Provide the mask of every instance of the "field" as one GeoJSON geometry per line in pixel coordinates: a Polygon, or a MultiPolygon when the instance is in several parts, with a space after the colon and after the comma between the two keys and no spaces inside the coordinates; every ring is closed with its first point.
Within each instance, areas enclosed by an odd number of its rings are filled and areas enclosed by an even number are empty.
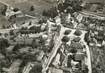
{"type": "Polygon", "coordinates": [[[94,71],[91,73],[105,73],[105,47],[101,48],[95,47],[96,46],[90,48],[92,55],[92,69],[93,67],[92,71],[94,71]]]}
{"type": "Polygon", "coordinates": [[[3,16],[0,15],[0,28],[4,28],[9,26],[10,24],[8,20],[3,16]]]}
{"type": "MultiPolygon", "coordinates": [[[[14,7],[15,8],[19,8],[21,12],[22,11],[25,15],[26,14],[40,18],[41,14],[42,14],[43,10],[46,10],[50,8],[55,5],[55,1],[53,0],[49,1],[51,0],[0,0],[1,3],[8,4],[10,6],[14,7]],[[34,6],[34,11],[30,11],[30,7],[33,6],[34,6]]],[[[1,27],[6,26],[10,24],[6,18],[6,17],[1,16],[3,17],[1,17],[0,15],[0,28],[3,28],[1,27]]],[[[18,18],[16,19],[16,23],[18,23],[18,24],[23,22],[28,19],[23,17],[22,18],[18,18]]]]}
{"type": "Polygon", "coordinates": [[[0,0],[2,2],[9,4],[9,5],[14,7],[15,8],[19,8],[23,13],[28,14],[34,16],[40,16],[44,9],[45,10],[46,10],[52,7],[53,6],[55,6],[56,2],[55,0],[0,0]],[[30,7],[33,6],[34,6],[34,11],[30,11],[30,7]]]}

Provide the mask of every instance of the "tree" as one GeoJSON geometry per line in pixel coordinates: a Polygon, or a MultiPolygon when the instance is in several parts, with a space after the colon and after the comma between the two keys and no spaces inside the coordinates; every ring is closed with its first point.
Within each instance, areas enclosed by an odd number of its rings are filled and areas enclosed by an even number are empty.
{"type": "Polygon", "coordinates": [[[71,63],[72,57],[73,56],[69,55],[67,61],[68,59],[67,63],[67,67],[70,67],[68,68],[72,67],[71,63]]]}
{"type": "Polygon", "coordinates": [[[29,26],[32,25],[32,22],[29,22],[29,26]]]}
{"type": "Polygon", "coordinates": [[[59,35],[60,35],[61,27],[60,25],[57,25],[56,31],[58,34],[59,35]]]}
{"type": "Polygon", "coordinates": [[[48,10],[44,10],[42,14],[44,16],[53,18],[57,16],[58,14],[56,7],[53,7],[48,10]]]}
{"type": "Polygon", "coordinates": [[[14,8],[13,11],[15,12],[19,11],[19,8],[14,8]]]}
{"type": "Polygon", "coordinates": [[[87,41],[88,46],[89,44],[89,32],[86,33],[84,39],[86,43],[87,41]]]}
{"type": "Polygon", "coordinates": [[[98,73],[97,68],[92,68],[92,73],[98,73]]]}
{"type": "Polygon", "coordinates": [[[7,37],[8,35],[8,33],[5,33],[4,36],[7,37]]]}
{"type": "Polygon", "coordinates": [[[74,33],[76,36],[79,36],[83,33],[81,31],[77,29],[74,33]]]}
{"type": "Polygon", "coordinates": [[[72,13],[77,12],[82,10],[82,7],[80,6],[82,2],[80,1],[82,0],[65,0],[64,5],[64,7],[65,5],[67,9],[69,6],[73,9],[70,9],[72,13]]]}
{"type": "Polygon", "coordinates": [[[39,43],[41,46],[45,45],[45,41],[42,37],[41,35],[39,38],[39,43]]]}
{"type": "Polygon", "coordinates": [[[0,41],[0,52],[4,55],[6,55],[6,49],[5,48],[9,47],[10,44],[9,43],[7,39],[1,38],[0,41]]]}
{"type": "Polygon", "coordinates": [[[81,71],[84,73],[88,73],[89,71],[88,67],[89,66],[85,65],[83,70],[81,71]]]}
{"type": "Polygon", "coordinates": [[[65,35],[62,39],[62,42],[68,42],[70,38],[66,36],[65,35]]]}
{"type": "Polygon", "coordinates": [[[34,38],[32,42],[32,48],[38,48],[40,46],[38,41],[40,40],[36,38],[34,38]]]}
{"type": "Polygon", "coordinates": [[[48,52],[51,52],[54,46],[54,39],[52,38],[49,43],[49,48],[48,52]]]}
{"type": "Polygon", "coordinates": [[[35,26],[33,26],[29,28],[29,31],[31,31],[31,33],[37,33],[41,32],[41,26],[36,26],[38,27],[35,26]]]}
{"type": "Polygon", "coordinates": [[[0,4],[0,15],[4,15],[5,16],[7,8],[7,6],[5,4],[1,3],[0,4]]]}
{"type": "Polygon", "coordinates": [[[1,28],[6,29],[6,26],[4,25],[1,26],[3,27],[1,28]]]}
{"type": "Polygon", "coordinates": [[[67,8],[67,13],[72,13],[70,14],[74,13],[74,11],[72,7],[70,6],[68,7],[67,8]]]}
{"type": "Polygon", "coordinates": [[[66,35],[70,34],[71,30],[67,30],[63,33],[66,35]]]}
{"type": "Polygon", "coordinates": [[[16,52],[20,49],[21,49],[22,46],[20,44],[16,44],[13,49],[14,52],[16,52]]]}
{"type": "Polygon", "coordinates": [[[60,12],[64,12],[65,6],[64,5],[60,3],[59,5],[58,3],[58,9],[60,12]]]}
{"type": "Polygon", "coordinates": [[[72,5],[73,0],[65,0],[64,4],[70,6],[68,5],[72,5]]]}
{"type": "Polygon", "coordinates": [[[10,30],[9,34],[12,35],[14,35],[14,31],[12,30],[10,30]]]}
{"type": "Polygon", "coordinates": [[[79,37],[77,37],[73,39],[74,42],[78,42],[82,39],[79,37]]]}
{"type": "Polygon", "coordinates": [[[8,20],[9,21],[13,23],[17,22],[16,21],[16,15],[11,15],[8,20]]]}
{"type": "Polygon", "coordinates": [[[56,7],[52,7],[49,11],[50,13],[50,17],[53,18],[57,16],[58,14],[56,7]]]}
{"type": "Polygon", "coordinates": [[[83,47],[81,43],[77,42],[72,42],[70,46],[70,48],[77,49],[83,49],[83,47]]]}
{"type": "Polygon", "coordinates": [[[30,11],[34,11],[35,10],[34,6],[31,6],[30,9],[30,11]]]}
{"type": "Polygon", "coordinates": [[[42,67],[41,63],[39,63],[35,64],[35,65],[31,70],[29,73],[42,73],[42,67]]]}
{"type": "Polygon", "coordinates": [[[2,34],[3,33],[0,33],[0,37],[2,34]]]}
{"type": "Polygon", "coordinates": [[[48,16],[46,9],[45,11],[44,9],[42,15],[44,16],[48,16]]]}
{"type": "Polygon", "coordinates": [[[69,51],[72,53],[77,53],[77,49],[73,48],[69,51]]]}
{"type": "Polygon", "coordinates": [[[20,29],[20,33],[23,34],[27,34],[28,32],[28,28],[27,27],[23,27],[20,29]]]}

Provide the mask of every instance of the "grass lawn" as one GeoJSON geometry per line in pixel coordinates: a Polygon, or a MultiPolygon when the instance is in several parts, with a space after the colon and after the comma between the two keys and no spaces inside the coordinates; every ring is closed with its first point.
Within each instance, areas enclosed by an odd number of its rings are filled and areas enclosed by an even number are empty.
{"type": "Polygon", "coordinates": [[[11,4],[12,6],[20,9],[23,13],[28,14],[34,16],[41,16],[41,12],[42,13],[44,9],[46,10],[52,7],[53,6],[55,6],[55,2],[50,1],[52,2],[50,2],[46,0],[39,0],[41,1],[35,0],[30,0],[28,1],[27,1],[19,3],[11,4]],[[30,7],[33,6],[34,6],[35,10],[34,8],[34,11],[30,11],[30,7]]]}
{"type": "Polygon", "coordinates": [[[7,19],[3,16],[0,15],[0,28],[6,27],[11,24],[10,23],[8,20],[9,19],[7,19]]]}

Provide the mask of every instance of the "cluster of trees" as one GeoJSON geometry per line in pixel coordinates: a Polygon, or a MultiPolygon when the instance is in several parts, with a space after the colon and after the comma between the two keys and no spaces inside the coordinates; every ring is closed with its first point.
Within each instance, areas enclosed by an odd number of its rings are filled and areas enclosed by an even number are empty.
{"type": "Polygon", "coordinates": [[[45,18],[43,18],[39,20],[38,24],[46,23],[47,21],[47,19],[45,18]]]}
{"type": "Polygon", "coordinates": [[[16,22],[16,15],[11,15],[8,20],[9,22],[14,23],[16,22]]]}
{"type": "Polygon", "coordinates": [[[0,3],[0,15],[4,15],[5,16],[7,8],[7,6],[2,3],[0,3]]]}
{"type": "MultiPolygon", "coordinates": [[[[20,53],[19,49],[21,49],[25,47],[26,45],[17,44],[14,46],[12,51],[8,52],[7,52],[6,48],[10,46],[9,45],[8,40],[4,39],[0,39],[0,54],[2,54],[6,57],[4,59],[0,60],[0,72],[4,71],[2,69],[3,67],[6,68],[4,67],[8,68],[7,67],[9,68],[11,64],[12,63],[16,60],[18,59],[22,61],[21,66],[20,64],[19,68],[18,72],[19,71],[18,73],[22,73],[23,69],[27,64],[27,63],[32,62],[36,62],[37,61],[37,57],[38,53],[33,54],[31,53],[20,53]]],[[[40,43],[40,48],[44,42],[42,38],[40,37],[38,38],[40,41],[39,40],[38,44],[37,43],[37,42],[31,45],[36,45],[39,47],[39,45],[38,45],[40,43]]],[[[33,73],[33,70],[37,68],[38,70],[35,71],[38,73],[42,72],[41,71],[41,64],[39,67],[38,65],[34,67],[33,68],[30,72],[31,73],[33,73]]],[[[32,49],[31,47],[30,49],[32,49]]],[[[37,40],[37,37],[36,39],[37,40]]]]}
{"type": "Polygon", "coordinates": [[[37,48],[42,46],[45,45],[45,41],[42,37],[42,36],[38,37],[37,37],[33,39],[32,44],[32,48],[37,48]]]}
{"type": "Polygon", "coordinates": [[[102,43],[105,39],[104,40],[105,34],[104,36],[104,31],[96,31],[97,33],[96,35],[94,29],[91,33],[90,30],[87,30],[89,31],[85,34],[85,38],[84,39],[87,43],[89,46],[89,43],[93,41],[94,44],[96,42],[92,39],[95,39],[98,43],[102,44],[102,43]],[[93,34],[93,35],[92,36],[92,34],[93,34]],[[89,38],[89,36],[90,36],[90,37],[89,38]]]}
{"type": "Polygon", "coordinates": [[[33,26],[28,29],[27,27],[22,27],[19,32],[22,34],[26,34],[33,33],[40,33],[41,31],[41,26],[33,26]]]}
{"type": "Polygon", "coordinates": [[[7,39],[1,38],[0,41],[0,53],[3,53],[1,54],[6,55],[5,50],[8,46],[9,47],[10,44],[9,43],[7,39]]]}
{"type": "Polygon", "coordinates": [[[53,18],[57,16],[58,15],[57,8],[55,7],[53,7],[48,10],[44,10],[42,14],[44,16],[53,18]]]}
{"type": "Polygon", "coordinates": [[[68,12],[72,13],[77,12],[82,10],[81,4],[82,2],[82,0],[64,0],[66,1],[62,4],[60,4],[62,3],[58,4],[58,8],[60,12],[64,12],[65,9],[67,9],[67,13],[68,12]]]}

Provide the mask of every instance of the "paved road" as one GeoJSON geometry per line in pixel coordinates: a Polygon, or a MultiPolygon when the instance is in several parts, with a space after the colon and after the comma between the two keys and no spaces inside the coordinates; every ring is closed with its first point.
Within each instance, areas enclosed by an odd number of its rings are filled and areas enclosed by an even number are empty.
{"type": "Polygon", "coordinates": [[[89,71],[88,73],[92,73],[92,69],[91,62],[91,56],[89,47],[85,41],[84,40],[84,36],[85,38],[86,31],[82,30],[83,35],[81,37],[83,42],[86,47],[87,60],[87,63],[89,71]]]}
{"type": "Polygon", "coordinates": [[[87,61],[88,69],[89,69],[89,73],[92,73],[92,69],[91,62],[91,56],[90,51],[88,46],[84,41],[84,43],[86,47],[87,59],[88,57],[87,61]]]}
{"type": "Polygon", "coordinates": [[[56,38],[58,39],[55,40],[55,45],[48,59],[48,63],[46,65],[44,70],[43,68],[43,72],[45,72],[48,68],[56,54],[58,49],[59,49],[60,46],[62,42],[61,41],[62,37],[63,39],[63,34],[65,30],[63,29],[65,28],[61,27],[60,36],[56,38]]]}

